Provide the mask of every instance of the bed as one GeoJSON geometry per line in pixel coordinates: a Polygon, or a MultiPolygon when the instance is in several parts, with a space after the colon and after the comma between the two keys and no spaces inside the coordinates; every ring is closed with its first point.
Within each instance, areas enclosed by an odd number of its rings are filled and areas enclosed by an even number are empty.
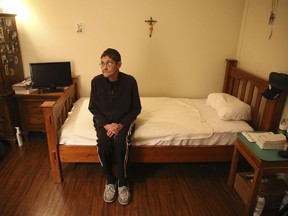
{"type": "MultiPolygon", "coordinates": [[[[230,161],[233,153],[233,145],[237,132],[255,130],[276,131],[279,123],[286,99],[286,94],[282,94],[275,100],[267,100],[261,95],[268,87],[268,82],[249,73],[237,67],[237,60],[227,59],[223,88],[223,95],[230,95],[249,105],[251,117],[245,121],[228,121],[214,117],[219,115],[217,108],[207,105],[209,96],[205,99],[176,98],[162,97],[153,98],[149,97],[141,97],[142,111],[136,121],[136,130],[131,140],[129,162],[153,163],[178,162],[215,162],[230,161]],[[166,127],[161,127],[158,123],[164,119],[166,127]],[[219,126],[220,122],[225,122],[226,126],[219,126]],[[195,125],[189,123],[195,121],[195,125]],[[226,127],[231,129],[226,131],[226,127]],[[188,120],[188,123],[182,123],[188,120]]],[[[96,147],[96,134],[93,127],[92,116],[87,109],[89,98],[78,98],[77,85],[78,78],[74,78],[73,83],[56,102],[46,101],[40,106],[44,113],[50,160],[54,183],[59,183],[63,182],[62,163],[99,162],[96,147]],[[80,131],[76,136],[74,131],[80,131]],[[77,128],[78,123],[83,126],[77,128]]]]}

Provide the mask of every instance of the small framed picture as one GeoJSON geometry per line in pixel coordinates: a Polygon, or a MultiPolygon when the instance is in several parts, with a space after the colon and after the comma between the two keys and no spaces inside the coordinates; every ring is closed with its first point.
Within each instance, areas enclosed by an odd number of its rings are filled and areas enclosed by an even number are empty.
{"type": "Polygon", "coordinates": [[[6,18],[5,20],[5,24],[7,27],[11,27],[12,25],[12,19],[10,18],[6,18]]]}
{"type": "Polygon", "coordinates": [[[7,75],[8,77],[9,73],[9,69],[8,65],[4,65],[5,75],[7,75]]]}
{"type": "Polygon", "coordinates": [[[4,42],[5,38],[4,39],[4,34],[3,27],[0,27],[0,42],[4,42]]]}
{"type": "Polygon", "coordinates": [[[19,62],[18,56],[14,56],[14,64],[18,64],[19,62]]]}

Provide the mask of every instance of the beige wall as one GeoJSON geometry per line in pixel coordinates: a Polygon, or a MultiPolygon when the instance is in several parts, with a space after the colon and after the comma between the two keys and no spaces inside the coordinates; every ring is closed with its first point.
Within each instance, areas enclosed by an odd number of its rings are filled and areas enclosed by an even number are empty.
{"type": "Polygon", "coordinates": [[[29,76],[28,62],[55,61],[67,60],[72,61],[73,73],[80,75],[81,84],[80,89],[81,96],[88,96],[90,91],[90,81],[95,75],[100,73],[98,64],[100,54],[108,47],[114,47],[122,53],[123,63],[122,70],[133,75],[137,79],[141,96],[148,96],[206,97],[210,92],[221,91],[222,87],[225,65],[225,58],[236,58],[237,46],[245,0],[219,0],[216,5],[214,0],[183,0],[173,1],[159,0],[133,1],[129,0],[115,1],[88,0],[79,2],[74,0],[19,0],[22,4],[22,15],[19,11],[17,19],[20,41],[23,55],[25,74],[29,76]],[[157,20],[152,37],[149,37],[148,24],[143,22],[151,17],[157,20]],[[83,22],[84,30],[83,34],[76,34],[76,22],[83,22]]]}
{"type": "MultiPolygon", "coordinates": [[[[276,12],[276,18],[275,23],[273,26],[273,34],[271,39],[269,41],[269,35],[272,27],[268,25],[268,21],[271,9],[271,1],[255,0],[246,0],[239,43],[237,55],[237,59],[239,60],[239,66],[247,70],[250,70],[257,75],[265,79],[269,79],[269,74],[273,71],[288,74],[288,66],[287,62],[288,56],[288,4],[288,0],[280,0],[276,12]]],[[[285,108],[283,113],[283,117],[288,118],[288,100],[286,100],[285,108]]]]}

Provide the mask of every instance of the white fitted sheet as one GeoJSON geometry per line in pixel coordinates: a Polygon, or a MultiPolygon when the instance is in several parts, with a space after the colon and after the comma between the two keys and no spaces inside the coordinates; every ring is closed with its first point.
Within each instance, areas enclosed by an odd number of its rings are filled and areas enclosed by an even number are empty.
{"type": "MultiPolygon", "coordinates": [[[[142,111],[135,122],[136,128],[131,140],[131,145],[136,146],[150,146],[163,145],[167,146],[174,145],[193,145],[197,146],[204,145],[231,145],[235,141],[237,132],[242,131],[250,131],[254,130],[244,121],[222,121],[217,115],[216,111],[206,104],[206,99],[171,98],[167,97],[141,97],[142,111]]],[[[97,136],[93,125],[92,114],[88,111],[89,97],[84,97],[76,101],[67,119],[59,132],[60,136],[59,143],[69,145],[96,145],[97,136]]]]}

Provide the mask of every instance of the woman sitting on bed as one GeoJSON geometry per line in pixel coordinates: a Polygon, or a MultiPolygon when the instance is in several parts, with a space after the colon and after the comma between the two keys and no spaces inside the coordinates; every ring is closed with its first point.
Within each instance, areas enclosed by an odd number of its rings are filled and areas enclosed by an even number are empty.
{"type": "Polygon", "coordinates": [[[128,157],[128,146],[134,127],[134,122],[141,111],[141,106],[137,83],[135,79],[132,76],[119,71],[121,64],[121,56],[117,50],[109,48],[102,53],[100,67],[101,65],[102,74],[95,76],[91,83],[91,90],[89,108],[94,117],[93,118],[94,126],[96,130],[98,139],[97,142],[98,154],[101,164],[103,167],[103,172],[107,179],[104,194],[104,201],[110,203],[116,199],[118,190],[118,200],[120,204],[125,205],[129,203],[131,199],[131,195],[129,191],[126,168],[128,157]],[[113,168],[114,158],[116,165],[116,177],[113,173],[113,168]]]}

